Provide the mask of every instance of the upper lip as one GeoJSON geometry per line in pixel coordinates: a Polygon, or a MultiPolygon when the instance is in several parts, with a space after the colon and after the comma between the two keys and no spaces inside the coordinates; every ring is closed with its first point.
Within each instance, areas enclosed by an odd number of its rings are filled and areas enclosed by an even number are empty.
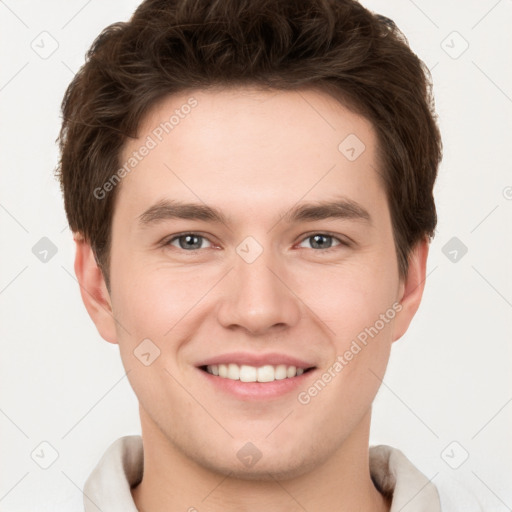
{"type": "Polygon", "coordinates": [[[298,368],[306,369],[314,367],[315,365],[302,359],[284,354],[275,353],[259,354],[239,352],[233,352],[218,355],[204,360],[197,364],[198,367],[222,364],[230,364],[245,365],[257,367],[268,365],[276,366],[279,365],[294,366],[298,368]]]}

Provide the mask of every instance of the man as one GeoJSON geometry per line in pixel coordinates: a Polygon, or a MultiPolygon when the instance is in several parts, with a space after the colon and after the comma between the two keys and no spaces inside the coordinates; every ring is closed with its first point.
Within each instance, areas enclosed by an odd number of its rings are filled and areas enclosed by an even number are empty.
{"type": "Polygon", "coordinates": [[[372,403],[384,375],[392,344],[405,333],[422,299],[429,242],[437,221],[432,191],[442,150],[426,70],[391,20],[373,14],[352,0],[266,1],[220,0],[216,2],[145,0],[129,22],[109,26],[94,43],[64,98],[59,172],[68,219],[76,240],[75,268],[85,306],[103,339],[119,345],[122,360],[140,405],[142,436],[127,436],[113,444],[86,483],[84,497],[86,510],[288,511],[293,510],[441,511],[439,491],[398,450],[384,446],[368,448],[372,403]]]}

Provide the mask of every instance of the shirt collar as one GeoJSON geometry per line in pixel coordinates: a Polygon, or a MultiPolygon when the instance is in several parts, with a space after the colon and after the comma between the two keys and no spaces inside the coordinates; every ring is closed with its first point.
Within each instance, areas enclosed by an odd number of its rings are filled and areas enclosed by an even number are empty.
{"type": "MultiPolygon", "coordinates": [[[[84,502],[85,512],[138,512],[129,489],[141,482],[143,470],[143,447],[141,435],[124,436],[115,441],[107,450],[87,480],[84,487],[84,502]]],[[[383,445],[370,447],[370,471],[373,482],[380,492],[392,498],[391,512],[441,512],[439,496],[436,488],[399,450],[383,445]]]]}

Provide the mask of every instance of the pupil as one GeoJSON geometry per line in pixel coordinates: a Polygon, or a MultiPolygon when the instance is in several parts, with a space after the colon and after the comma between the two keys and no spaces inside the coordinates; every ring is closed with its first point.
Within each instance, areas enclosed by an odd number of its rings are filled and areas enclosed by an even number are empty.
{"type": "Polygon", "coordinates": [[[185,239],[185,243],[180,243],[181,247],[185,249],[188,248],[197,248],[201,245],[199,239],[200,237],[193,235],[186,235],[180,239],[182,242],[184,238],[185,239]]]}
{"type": "Polygon", "coordinates": [[[328,243],[324,241],[329,238],[323,235],[316,235],[314,236],[313,237],[313,247],[315,247],[315,246],[320,248],[325,247],[330,247],[330,243],[328,243]],[[323,244],[322,241],[323,241],[325,242],[323,244]]]}

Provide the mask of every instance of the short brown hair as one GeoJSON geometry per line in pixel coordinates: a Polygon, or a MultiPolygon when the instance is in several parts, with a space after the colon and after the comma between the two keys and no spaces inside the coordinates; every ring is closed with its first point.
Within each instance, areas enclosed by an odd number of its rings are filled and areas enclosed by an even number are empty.
{"type": "Polygon", "coordinates": [[[410,49],[404,36],[390,19],[372,13],[353,0],[211,0],[146,0],[138,8],[130,20],[109,25],[95,40],[86,56],[86,61],[69,86],[62,103],[63,122],[59,138],[61,156],[56,175],[60,181],[70,228],[90,243],[108,285],[112,217],[118,186],[100,201],[94,194],[118,169],[120,152],[127,138],[136,136],[142,118],[152,106],[170,94],[213,86],[256,86],[275,90],[321,89],[372,122],[377,134],[381,166],[380,171],[385,187],[392,220],[400,277],[407,276],[409,253],[416,242],[433,235],[437,220],[433,190],[442,151],[441,139],[437,126],[428,68],[410,49]]]}

